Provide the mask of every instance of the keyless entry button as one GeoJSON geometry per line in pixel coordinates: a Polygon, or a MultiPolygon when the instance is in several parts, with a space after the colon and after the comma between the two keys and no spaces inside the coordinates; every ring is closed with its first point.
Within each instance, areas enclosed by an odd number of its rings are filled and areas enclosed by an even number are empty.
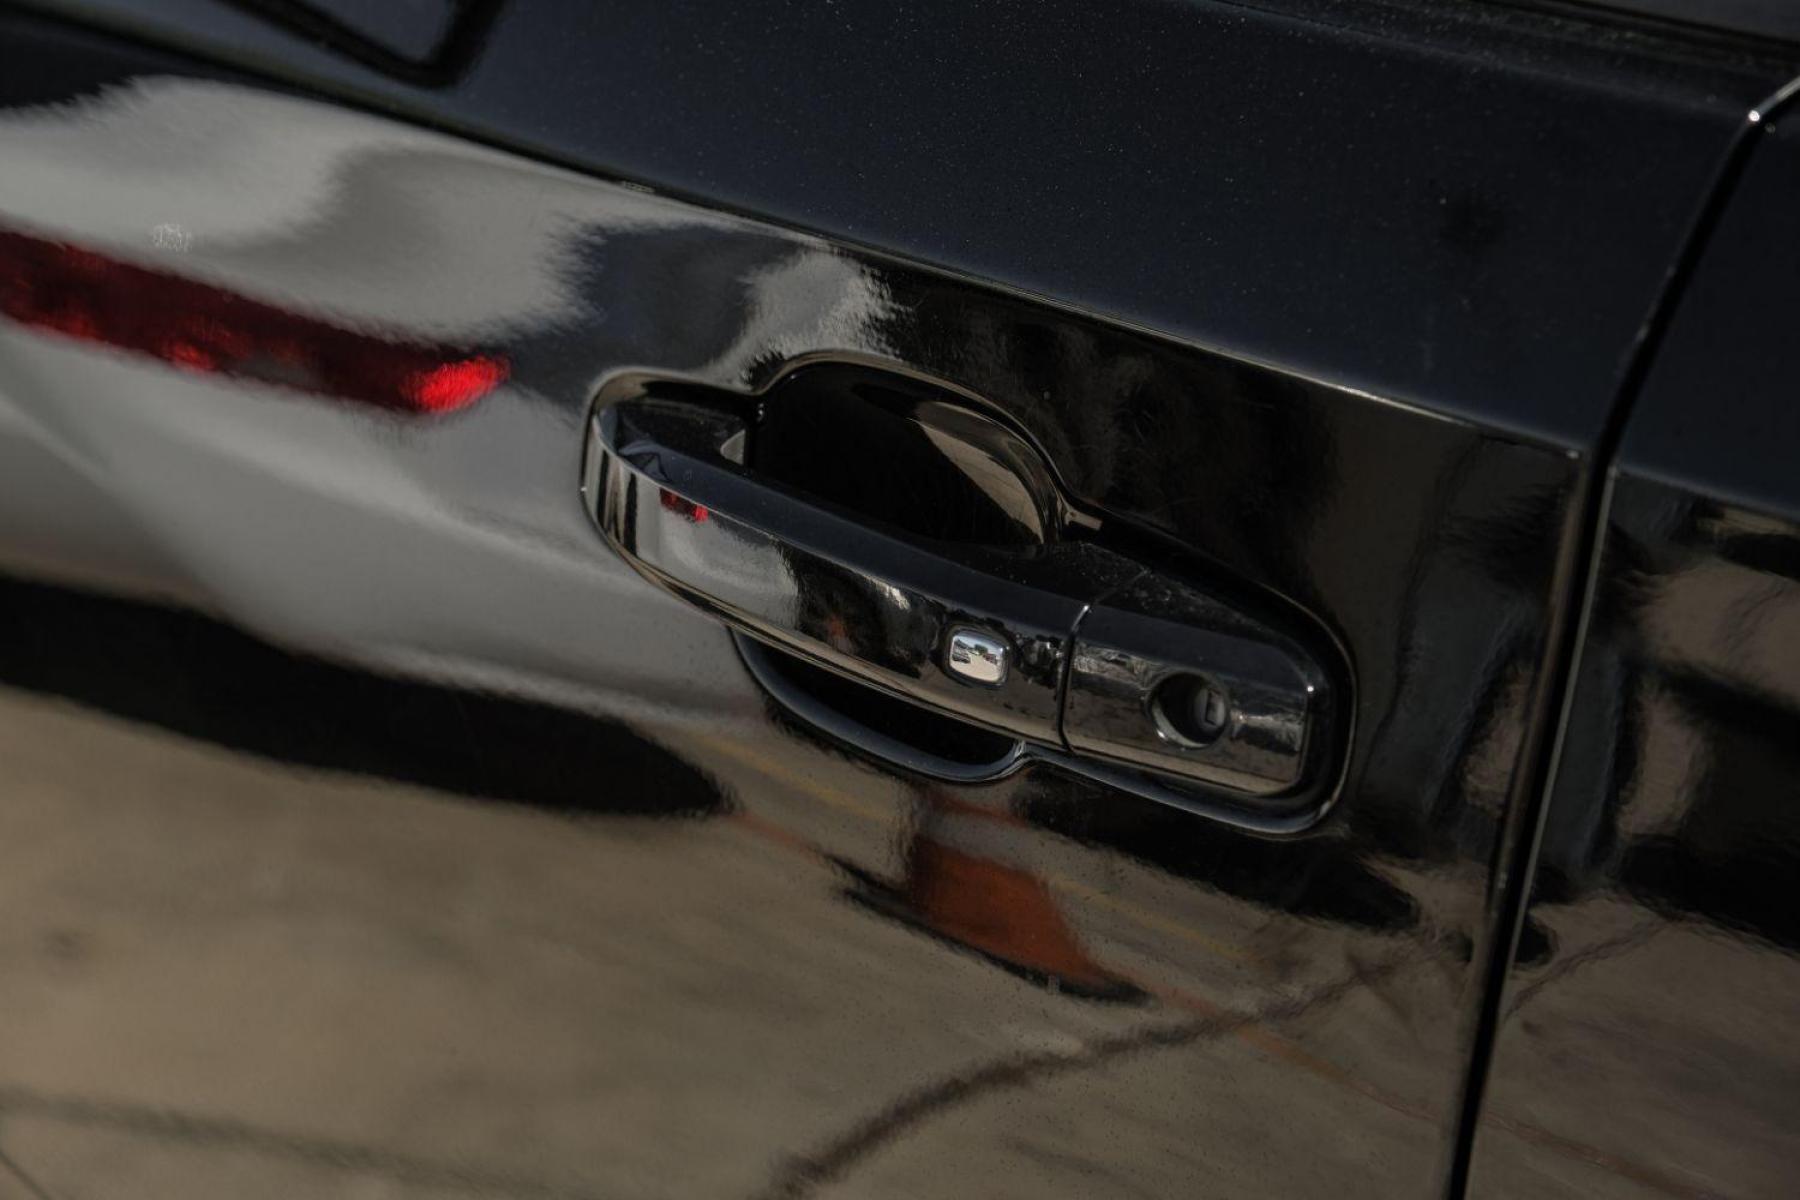
{"type": "Polygon", "coordinates": [[[983,631],[968,627],[959,627],[951,631],[946,649],[945,664],[948,672],[962,681],[982,686],[999,686],[1006,678],[1008,666],[1008,648],[1004,641],[983,631]]]}

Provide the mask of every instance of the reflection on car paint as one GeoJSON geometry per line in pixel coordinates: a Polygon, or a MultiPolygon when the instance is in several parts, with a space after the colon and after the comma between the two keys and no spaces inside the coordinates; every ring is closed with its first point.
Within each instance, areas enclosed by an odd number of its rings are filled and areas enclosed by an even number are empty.
{"type": "Polygon", "coordinates": [[[1792,400],[1800,365],[1791,323],[1800,299],[1800,238],[1794,237],[1793,197],[1800,192],[1800,147],[1788,110],[1764,114],[1737,182],[1658,346],[1622,441],[1603,519],[1588,625],[1530,887],[1527,927],[1510,977],[1472,1164],[1471,1195],[1589,1196],[1605,1185],[1593,1166],[1629,1181],[1631,1194],[1695,1197],[1790,1195],[1800,1154],[1794,1099],[1800,1088],[1800,910],[1794,902],[1800,862],[1800,477],[1794,470],[1800,415],[1792,400]],[[1588,1146],[1587,1158],[1563,1152],[1565,1142],[1588,1146]]]}
{"type": "Polygon", "coordinates": [[[684,1195],[809,1195],[848,1179],[872,1194],[1090,1194],[1097,1185],[1173,1196],[1210,1177],[1282,1195],[1354,1178],[1382,1197],[1437,1188],[1469,1058],[1497,835],[1516,801],[1575,466],[1567,453],[1344,387],[1143,334],[746,220],[591,180],[378,119],[242,87],[149,77],[78,99],[0,113],[0,217],[12,227],[341,323],[506,357],[510,383],[451,422],[407,422],[225,376],[191,377],[153,359],[0,324],[0,565],[13,575],[4,638],[6,946],[5,1151],[55,1189],[101,1169],[69,1139],[202,1191],[236,1169],[276,1190],[342,1191],[361,1178],[541,1194],[608,1195],[646,1180],[684,1195]],[[772,712],[721,632],[646,586],[603,550],[576,498],[581,437],[594,387],[612,371],[647,365],[741,394],[816,353],[894,364],[977,396],[1036,441],[1074,496],[1117,517],[1173,573],[1215,564],[1321,619],[1353,660],[1358,708],[1340,804],[1313,835],[1273,844],[1039,765],[986,785],[918,785],[772,712]],[[210,616],[177,618],[166,662],[129,658],[140,615],[54,591],[79,584],[168,598],[210,616]],[[33,639],[48,635],[61,677],[32,676],[33,639]],[[1130,987],[1141,1004],[1094,1004],[1082,996],[1130,987]],[[229,653],[227,625],[273,645],[229,653]],[[1024,930],[991,928],[998,912],[1033,917],[1024,930]],[[129,701],[103,695],[128,661],[129,701]]]}
{"type": "MultiPolygon", "coordinates": [[[[404,412],[440,415],[469,406],[506,380],[507,365],[504,357],[468,353],[345,328],[170,273],[146,269],[76,246],[0,228],[0,316],[27,328],[152,357],[184,370],[281,386],[404,412]]],[[[171,238],[168,225],[152,229],[152,245],[186,251],[191,243],[171,238]]]]}

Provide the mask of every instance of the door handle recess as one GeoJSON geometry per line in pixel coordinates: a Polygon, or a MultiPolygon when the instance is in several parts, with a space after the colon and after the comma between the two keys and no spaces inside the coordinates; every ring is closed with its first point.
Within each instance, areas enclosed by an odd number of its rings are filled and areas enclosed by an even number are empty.
{"type": "Polygon", "coordinates": [[[644,576],[745,634],[882,691],[1044,748],[1058,759],[1074,756],[1197,783],[1240,797],[1276,797],[1305,781],[1326,740],[1320,727],[1329,712],[1326,676],[1296,642],[1218,601],[1091,541],[1069,541],[1017,548],[981,547],[903,537],[757,474],[745,462],[750,427],[743,418],[713,406],[646,394],[599,408],[591,420],[583,484],[591,514],[613,548],[644,576]]]}

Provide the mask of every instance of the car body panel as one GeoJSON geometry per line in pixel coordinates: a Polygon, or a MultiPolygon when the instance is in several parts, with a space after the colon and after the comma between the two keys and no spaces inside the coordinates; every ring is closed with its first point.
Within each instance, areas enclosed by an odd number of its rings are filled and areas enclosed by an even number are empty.
{"type": "Polygon", "coordinates": [[[1485,4],[1076,0],[838,6],[822,17],[810,4],[555,0],[470,5],[480,45],[456,74],[425,83],[366,65],[338,41],[298,33],[278,18],[284,8],[222,0],[52,0],[42,5],[270,78],[555,162],[971,275],[1235,355],[1577,447],[1597,437],[1655,297],[1745,114],[1800,69],[1800,48],[1775,44],[1724,47],[1485,4]]]}
{"type": "Polygon", "coordinates": [[[1613,470],[1591,616],[1533,881],[1527,960],[1512,972],[1473,1172],[1473,1195],[1777,1195],[1790,1188],[1800,1140],[1791,1105],[1800,1080],[1796,1043],[1800,970],[1792,901],[1800,826],[1800,772],[1795,764],[1800,631],[1795,582],[1800,515],[1792,326],[1800,261],[1792,214],[1800,186],[1800,140],[1790,106],[1770,117],[1660,344],[1613,470]],[[1588,1166],[1507,1132],[1527,1122],[1596,1148],[1588,1166]],[[1607,1179],[1604,1165],[1628,1159],[1638,1166],[1629,1180],[1607,1179]]]}
{"type": "MultiPolygon", "coordinates": [[[[1026,114],[950,137],[970,109],[921,86],[937,138],[851,128],[897,108],[859,56],[829,64],[844,103],[752,88],[722,69],[684,83],[694,111],[575,54],[567,7],[504,8],[464,78],[430,87],[391,78],[240,15],[185,26],[189,44],[250,30],[229,68],[30,17],[0,17],[16,72],[0,83],[0,224],[62,264],[133,280],[154,323],[158,297],[207,294],[385,344],[505,355],[507,379],[458,413],[411,413],[46,319],[0,321],[0,533],[7,920],[0,1142],[15,1170],[54,1194],[340,1193],[356,1187],[535,1195],[754,1195],[1439,1194],[1451,1168],[1505,890],[1494,863],[1522,821],[1550,707],[1595,444],[1638,335],[1771,63],[1593,51],[1549,25],[1365,28],[1212,6],[1125,5],[1095,54],[1154,48],[1153,77],[1055,120],[1031,107],[1059,68],[1015,45],[1030,74],[993,83],[1026,114]],[[903,371],[973,396],[1032,441],[1068,495],[1133,531],[1173,569],[1315,622],[1341,654],[1354,715],[1336,804],[1306,836],[1267,840],[1043,764],[979,786],[930,782],[811,730],[761,693],[725,631],[634,575],[591,527],[578,488],[590,407],[608,378],[651,370],[743,395],[811,355],[903,371]],[[1396,89],[1367,110],[1297,93],[1352,72],[1396,89]],[[1170,111],[1207,136],[1209,156],[1171,157],[1170,111]],[[347,94],[508,148],[346,107],[347,94]],[[787,135],[780,102],[825,114],[823,129],[787,135]],[[1438,103],[1462,72],[1478,94],[1461,110],[1438,103]],[[911,148],[853,171],[869,143],[911,148]]],[[[1017,28],[1065,43],[1087,27],[1014,26],[987,15],[893,41],[903,60],[939,46],[966,76],[1017,28]]],[[[680,64],[630,50],[677,27],[660,5],[607,27],[613,51],[673,88],[680,64]]]]}

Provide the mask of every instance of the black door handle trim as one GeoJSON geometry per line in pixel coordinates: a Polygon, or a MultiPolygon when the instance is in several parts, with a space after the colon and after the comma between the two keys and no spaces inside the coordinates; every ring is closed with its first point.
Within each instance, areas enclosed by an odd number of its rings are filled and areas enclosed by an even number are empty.
{"type": "Polygon", "coordinates": [[[598,408],[591,421],[583,482],[590,513],[609,542],[641,574],[750,638],[893,696],[1011,737],[1011,750],[982,765],[936,759],[876,730],[845,720],[768,669],[768,656],[739,636],[743,659],[767,690],[800,716],[875,754],[931,776],[968,781],[997,778],[1034,756],[1244,828],[1280,835],[1316,822],[1331,798],[1320,786],[1336,707],[1326,674],[1296,641],[1212,597],[1087,540],[1003,548],[936,542],[889,533],[850,513],[755,474],[743,461],[751,425],[724,406],[640,393],[598,408]],[[974,653],[951,653],[962,634],[974,653]]]}

